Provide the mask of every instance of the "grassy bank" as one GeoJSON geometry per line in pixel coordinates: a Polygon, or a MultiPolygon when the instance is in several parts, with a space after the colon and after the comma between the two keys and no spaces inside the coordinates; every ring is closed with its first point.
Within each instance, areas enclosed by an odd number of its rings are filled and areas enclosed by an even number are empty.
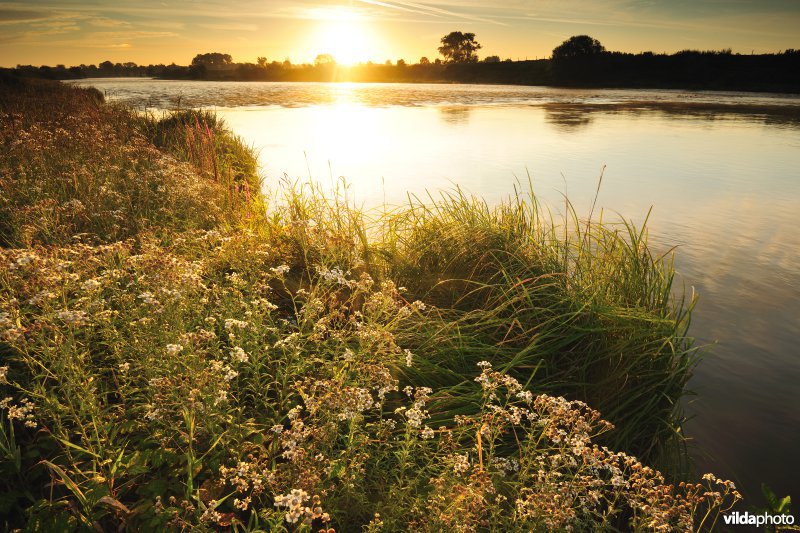
{"type": "Polygon", "coordinates": [[[654,468],[680,443],[678,402],[695,357],[686,332],[691,304],[671,300],[671,265],[651,255],[643,232],[623,223],[553,223],[525,193],[495,208],[460,194],[388,211],[364,212],[309,187],[287,186],[263,197],[253,154],[211,115],[197,112],[145,117],[103,102],[97,91],[7,80],[0,84],[3,117],[0,140],[0,358],[0,518],[4,527],[37,530],[355,530],[709,530],[719,513],[739,498],[729,483],[709,477],[697,483],[671,484],[654,468]]]}

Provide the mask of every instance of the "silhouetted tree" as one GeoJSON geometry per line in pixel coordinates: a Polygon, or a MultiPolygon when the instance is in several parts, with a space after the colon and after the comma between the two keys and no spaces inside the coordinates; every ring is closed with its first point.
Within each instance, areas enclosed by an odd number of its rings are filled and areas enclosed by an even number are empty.
{"type": "Polygon", "coordinates": [[[335,60],[331,54],[320,54],[316,56],[314,64],[317,66],[327,66],[336,64],[335,60]]]}
{"type": "Polygon", "coordinates": [[[421,65],[428,65],[430,64],[430,60],[426,57],[424,56],[420,58],[419,63],[421,65]]]}
{"type": "Polygon", "coordinates": [[[228,65],[232,63],[232,57],[230,54],[226,54],[214,52],[215,53],[209,53],[199,54],[194,57],[192,61],[192,66],[198,66],[202,65],[208,67],[216,67],[228,65]]]}
{"type": "Polygon", "coordinates": [[[586,35],[580,35],[571,37],[555,48],[552,53],[552,59],[559,60],[594,56],[605,52],[605,48],[598,40],[586,35]]]}
{"type": "Polygon", "coordinates": [[[491,55],[493,56],[487,56],[483,61],[487,63],[498,63],[501,61],[499,56],[495,55],[491,55]]]}
{"type": "Polygon", "coordinates": [[[267,58],[262,56],[259,56],[257,59],[257,64],[260,65],[258,66],[263,68],[266,66],[267,62],[267,58]]]}
{"type": "Polygon", "coordinates": [[[397,60],[396,65],[399,67],[405,67],[406,65],[406,64],[405,60],[401,58],[397,60]]]}
{"type": "Polygon", "coordinates": [[[448,34],[441,39],[442,46],[438,48],[439,53],[445,58],[445,62],[451,63],[476,62],[478,58],[476,51],[482,47],[475,39],[475,33],[464,33],[456,31],[448,34]]]}

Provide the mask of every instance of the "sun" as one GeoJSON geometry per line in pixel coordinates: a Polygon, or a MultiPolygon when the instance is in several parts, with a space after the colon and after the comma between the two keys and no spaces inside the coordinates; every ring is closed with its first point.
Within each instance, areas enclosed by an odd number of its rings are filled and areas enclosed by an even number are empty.
{"type": "Polygon", "coordinates": [[[376,41],[367,21],[359,12],[346,8],[331,9],[320,10],[317,16],[319,23],[314,30],[312,41],[313,50],[315,54],[331,54],[338,64],[349,65],[369,60],[374,51],[376,41]]]}

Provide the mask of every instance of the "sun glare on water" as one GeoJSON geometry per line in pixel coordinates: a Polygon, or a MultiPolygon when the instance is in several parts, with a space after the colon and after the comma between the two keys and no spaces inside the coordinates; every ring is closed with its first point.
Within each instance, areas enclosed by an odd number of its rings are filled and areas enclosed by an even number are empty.
{"type": "Polygon", "coordinates": [[[369,60],[376,41],[364,17],[357,11],[345,8],[320,10],[314,15],[319,21],[312,38],[314,54],[330,54],[340,64],[348,65],[369,60]]]}

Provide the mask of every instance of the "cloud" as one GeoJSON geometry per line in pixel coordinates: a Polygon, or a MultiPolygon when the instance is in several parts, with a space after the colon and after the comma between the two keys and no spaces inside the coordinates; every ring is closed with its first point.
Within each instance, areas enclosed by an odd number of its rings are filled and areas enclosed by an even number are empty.
{"type": "Polygon", "coordinates": [[[107,28],[130,27],[132,26],[131,22],[115,19],[104,17],[96,17],[87,19],[87,23],[92,26],[96,27],[107,28]]]}
{"type": "Polygon", "coordinates": [[[434,17],[442,18],[466,20],[486,23],[498,25],[506,25],[494,19],[487,18],[440,8],[418,3],[401,0],[386,1],[374,0],[355,0],[363,3],[418,14],[434,17]]]}
{"type": "Polygon", "coordinates": [[[198,24],[198,26],[202,28],[214,30],[231,31],[258,31],[258,26],[251,24],[225,23],[212,23],[210,24],[198,24]]]}
{"type": "Polygon", "coordinates": [[[31,22],[48,18],[50,14],[42,11],[9,9],[0,7],[0,25],[18,24],[31,22]]]}

